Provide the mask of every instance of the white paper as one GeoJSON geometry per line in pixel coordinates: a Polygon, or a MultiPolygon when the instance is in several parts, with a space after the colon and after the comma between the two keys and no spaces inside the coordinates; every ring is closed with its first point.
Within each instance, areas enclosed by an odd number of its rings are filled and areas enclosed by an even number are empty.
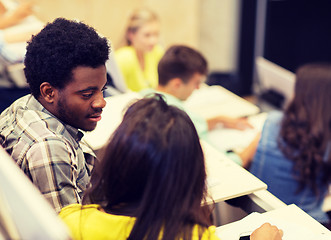
{"type": "Polygon", "coordinates": [[[252,232],[263,224],[267,222],[278,227],[280,229],[282,229],[284,234],[282,240],[324,240],[331,239],[331,235],[327,234],[319,234],[315,233],[309,229],[294,222],[285,220],[287,219],[282,219],[275,217],[266,216],[262,214],[258,213],[253,213],[239,221],[229,224],[229,227],[222,229],[222,227],[217,228],[216,233],[222,240],[235,240],[239,239],[240,234],[246,232],[250,233],[252,232]]]}

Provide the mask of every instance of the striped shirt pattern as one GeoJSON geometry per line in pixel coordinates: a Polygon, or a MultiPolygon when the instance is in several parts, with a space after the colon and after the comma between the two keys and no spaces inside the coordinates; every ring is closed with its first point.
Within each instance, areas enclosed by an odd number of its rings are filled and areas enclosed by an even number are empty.
{"type": "Polygon", "coordinates": [[[39,189],[44,196],[58,213],[65,206],[74,203],[80,203],[83,192],[88,186],[92,169],[95,161],[95,156],[92,150],[82,141],[83,133],[77,129],[63,123],[48,111],[31,95],[26,95],[16,101],[0,115],[0,143],[4,149],[8,152],[18,165],[30,179],[39,189]]]}

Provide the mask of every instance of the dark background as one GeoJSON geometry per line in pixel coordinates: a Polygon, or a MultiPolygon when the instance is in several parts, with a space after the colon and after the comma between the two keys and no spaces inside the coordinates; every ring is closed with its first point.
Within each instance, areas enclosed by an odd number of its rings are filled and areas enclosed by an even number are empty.
{"type": "MultiPolygon", "coordinates": [[[[301,65],[310,62],[331,62],[331,0],[267,0],[264,51],[263,57],[293,72],[301,65]]],[[[241,0],[241,24],[239,44],[239,50],[238,71],[234,73],[225,73],[215,72],[210,74],[207,83],[212,85],[217,84],[221,85],[241,96],[252,95],[254,60],[254,49],[255,41],[257,0],[241,0]]]]}

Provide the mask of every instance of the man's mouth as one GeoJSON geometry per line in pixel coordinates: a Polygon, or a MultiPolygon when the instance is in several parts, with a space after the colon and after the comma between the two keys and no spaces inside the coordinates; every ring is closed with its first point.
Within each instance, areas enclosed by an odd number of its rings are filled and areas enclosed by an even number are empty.
{"type": "Polygon", "coordinates": [[[99,113],[97,114],[89,115],[88,118],[92,121],[97,122],[101,120],[101,113],[99,113]]]}

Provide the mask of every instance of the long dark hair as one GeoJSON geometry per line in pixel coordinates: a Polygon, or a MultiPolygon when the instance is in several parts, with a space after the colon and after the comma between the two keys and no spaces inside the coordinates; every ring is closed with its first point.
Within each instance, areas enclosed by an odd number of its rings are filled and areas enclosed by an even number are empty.
{"type": "Polygon", "coordinates": [[[327,185],[331,179],[331,153],[330,155],[331,146],[331,64],[307,64],[298,69],[296,76],[295,95],[285,112],[281,127],[280,136],[278,143],[285,156],[294,161],[294,170],[300,184],[298,191],[302,190],[305,186],[309,186],[318,196],[319,192],[317,181],[321,181],[327,185]]]}
{"type": "Polygon", "coordinates": [[[137,101],[129,107],[125,114],[122,122],[111,138],[109,143],[105,149],[101,164],[92,177],[92,187],[84,199],[99,204],[109,213],[122,214],[136,217],[136,221],[128,239],[140,240],[144,239],[157,240],[161,234],[166,239],[176,239],[180,237],[184,239],[191,239],[193,226],[198,223],[200,234],[210,225],[207,214],[203,214],[203,209],[200,205],[205,201],[206,191],[205,179],[206,175],[203,154],[195,127],[186,113],[176,107],[167,105],[160,94],[137,101]]]}

